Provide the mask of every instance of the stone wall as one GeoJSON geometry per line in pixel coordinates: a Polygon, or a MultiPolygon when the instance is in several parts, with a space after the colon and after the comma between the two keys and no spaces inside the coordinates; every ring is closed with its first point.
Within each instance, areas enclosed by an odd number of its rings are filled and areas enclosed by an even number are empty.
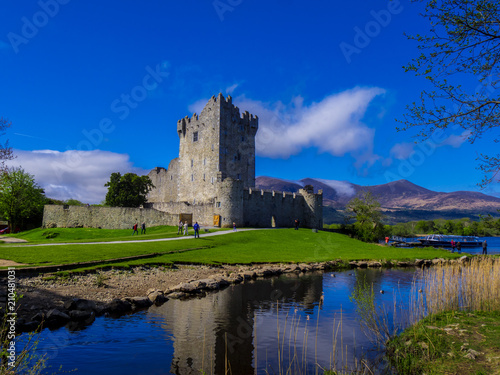
{"type": "Polygon", "coordinates": [[[214,215],[218,213],[213,203],[208,203],[192,205],[187,202],[159,202],[155,203],[149,203],[146,205],[152,209],[171,214],[175,220],[170,225],[177,225],[182,214],[183,215],[192,215],[191,220],[187,219],[190,225],[195,222],[197,222],[202,226],[212,226],[214,215]]]}
{"type": "Polygon", "coordinates": [[[43,228],[49,228],[58,227],[69,228],[84,227],[110,229],[131,229],[135,223],[140,224],[145,221],[147,227],[162,225],[177,225],[179,216],[149,208],[142,208],[102,207],[91,206],[87,207],[79,206],[47,205],[44,207],[43,228]]]}
{"type": "Polygon", "coordinates": [[[322,202],[322,194],[308,194],[305,192],[303,194],[262,190],[258,190],[249,188],[244,190],[243,199],[243,213],[245,226],[260,227],[293,227],[295,219],[299,219],[301,227],[322,229],[322,208],[321,204],[312,207],[307,203],[312,199],[315,203],[322,202]]]}

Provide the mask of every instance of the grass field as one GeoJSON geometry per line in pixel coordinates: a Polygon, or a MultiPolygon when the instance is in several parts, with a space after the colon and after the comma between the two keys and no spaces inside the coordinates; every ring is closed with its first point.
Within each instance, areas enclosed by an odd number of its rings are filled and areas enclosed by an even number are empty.
{"type": "Polygon", "coordinates": [[[154,264],[178,262],[204,264],[295,263],[305,262],[309,263],[340,259],[345,261],[356,260],[402,260],[444,258],[457,258],[458,254],[452,254],[447,251],[430,248],[400,249],[365,243],[340,234],[322,231],[315,233],[308,229],[295,230],[291,229],[282,229],[243,231],[205,238],[202,233],[200,239],[188,238],[171,241],[110,244],[69,244],[55,245],[56,242],[76,241],[85,242],[92,240],[107,241],[125,239],[148,239],[177,237],[176,227],[158,227],[148,229],[148,235],[131,236],[130,230],[78,229],[54,229],[61,233],[57,237],[46,239],[47,230],[36,230],[17,235],[16,237],[28,239],[34,243],[45,243],[47,246],[33,246],[0,244],[0,259],[7,259],[32,266],[63,264],[112,259],[156,253],[175,252],[168,254],[162,254],[152,258],[116,263],[122,265],[154,264]]]}
{"type": "MultiPolygon", "coordinates": [[[[45,229],[39,228],[17,234],[11,236],[26,240],[33,244],[71,242],[89,242],[112,241],[125,241],[141,239],[140,240],[178,237],[177,233],[178,229],[176,226],[157,226],[146,229],[146,234],[132,235],[133,229],[108,229],[86,228],[57,228],[45,229]]],[[[219,231],[222,229],[210,229],[210,232],[219,231]]],[[[193,229],[190,227],[190,233],[193,234],[193,229]]]]}

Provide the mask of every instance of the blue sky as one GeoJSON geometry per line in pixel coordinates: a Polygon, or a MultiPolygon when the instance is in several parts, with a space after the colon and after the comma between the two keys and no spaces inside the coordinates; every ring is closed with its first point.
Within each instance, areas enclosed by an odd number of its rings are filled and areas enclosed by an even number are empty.
{"type": "MultiPolygon", "coordinates": [[[[461,128],[435,135],[422,145],[414,145],[413,132],[397,132],[395,118],[401,118],[407,104],[418,99],[421,90],[427,87],[424,80],[406,72],[401,68],[419,53],[414,42],[407,40],[403,33],[425,33],[428,29],[427,21],[419,16],[419,6],[405,1],[329,1],[171,0],[86,2],[79,0],[15,1],[0,4],[0,114],[14,123],[2,139],[8,138],[18,157],[10,165],[20,165],[33,174],[49,196],[61,199],[73,198],[92,203],[103,201],[106,190],[103,186],[113,171],[144,173],[157,166],[167,167],[170,160],[178,156],[177,120],[200,110],[213,94],[232,95],[234,104],[260,117],[257,139],[256,174],[294,180],[307,177],[345,181],[363,185],[381,184],[403,178],[430,189],[439,191],[476,190],[482,174],[476,169],[478,152],[494,153],[494,143],[482,138],[472,145],[466,142],[461,128]]],[[[483,191],[500,197],[500,187],[496,183],[483,191]]]]}

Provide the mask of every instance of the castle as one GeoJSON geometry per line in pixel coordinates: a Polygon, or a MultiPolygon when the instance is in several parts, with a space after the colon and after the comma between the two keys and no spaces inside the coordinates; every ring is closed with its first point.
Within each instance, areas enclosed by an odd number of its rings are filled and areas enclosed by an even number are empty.
{"type": "Polygon", "coordinates": [[[240,115],[239,109],[232,104],[232,99],[221,94],[211,98],[199,115],[183,118],[177,122],[177,132],[180,140],[179,157],[172,160],[167,169],[158,166],[148,174],[155,187],[148,193],[148,203],[141,208],[53,205],[45,205],[42,227],[89,227],[115,229],[131,228],[136,222],[146,222],[148,226],[163,225],[177,225],[180,220],[210,226],[232,227],[234,222],[237,226],[262,227],[290,227],[299,219],[301,227],[322,229],[322,190],[315,194],[311,185],[294,193],[255,189],[255,138],[258,128],[258,118],[246,112],[240,115]]]}
{"type": "Polygon", "coordinates": [[[199,115],[187,116],[177,122],[177,132],[180,140],[179,157],[171,161],[167,169],[156,167],[148,174],[155,187],[148,195],[148,206],[157,210],[182,215],[189,221],[197,221],[206,225],[218,225],[222,227],[231,227],[235,222],[237,226],[266,227],[292,227],[295,219],[300,220],[301,226],[312,228],[322,228],[322,190],[315,195],[311,187],[307,187],[296,193],[289,193],[274,191],[266,191],[255,189],[255,138],[258,128],[258,117],[250,114],[246,111],[240,115],[239,109],[232,104],[232,99],[221,94],[211,98],[199,115]]]}

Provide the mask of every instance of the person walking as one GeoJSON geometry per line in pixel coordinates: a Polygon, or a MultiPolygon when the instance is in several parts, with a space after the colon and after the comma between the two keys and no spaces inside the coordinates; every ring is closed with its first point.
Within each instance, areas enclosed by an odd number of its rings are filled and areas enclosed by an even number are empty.
{"type": "Polygon", "coordinates": [[[298,219],[295,219],[294,224],[295,231],[296,230],[300,229],[299,228],[299,223],[300,223],[298,219]]]}
{"type": "Polygon", "coordinates": [[[146,225],[144,221],[141,226],[141,234],[146,234],[146,225]]]}
{"type": "Polygon", "coordinates": [[[181,219],[178,224],[178,235],[182,234],[183,228],[183,223],[181,219]]]}
{"type": "Polygon", "coordinates": [[[185,221],[184,226],[184,235],[188,235],[188,223],[189,222],[185,221]]]}
{"type": "Polygon", "coordinates": [[[237,231],[236,227],[236,223],[234,221],[233,223],[233,231],[237,231]]]}
{"type": "Polygon", "coordinates": [[[200,227],[198,223],[196,221],[193,227],[194,231],[194,238],[199,238],[199,231],[200,227]]]}
{"type": "Polygon", "coordinates": [[[135,223],[133,227],[133,235],[137,233],[137,235],[139,235],[138,230],[138,223],[135,223]]]}
{"type": "Polygon", "coordinates": [[[487,255],[487,242],[485,239],[482,244],[482,249],[483,249],[482,253],[483,255],[487,255]]]}
{"type": "Polygon", "coordinates": [[[451,243],[452,251],[450,252],[454,253],[455,252],[455,248],[456,244],[454,240],[452,238],[451,243]]]}
{"type": "Polygon", "coordinates": [[[462,243],[458,242],[457,241],[456,246],[458,254],[461,254],[461,244],[462,243]]]}

